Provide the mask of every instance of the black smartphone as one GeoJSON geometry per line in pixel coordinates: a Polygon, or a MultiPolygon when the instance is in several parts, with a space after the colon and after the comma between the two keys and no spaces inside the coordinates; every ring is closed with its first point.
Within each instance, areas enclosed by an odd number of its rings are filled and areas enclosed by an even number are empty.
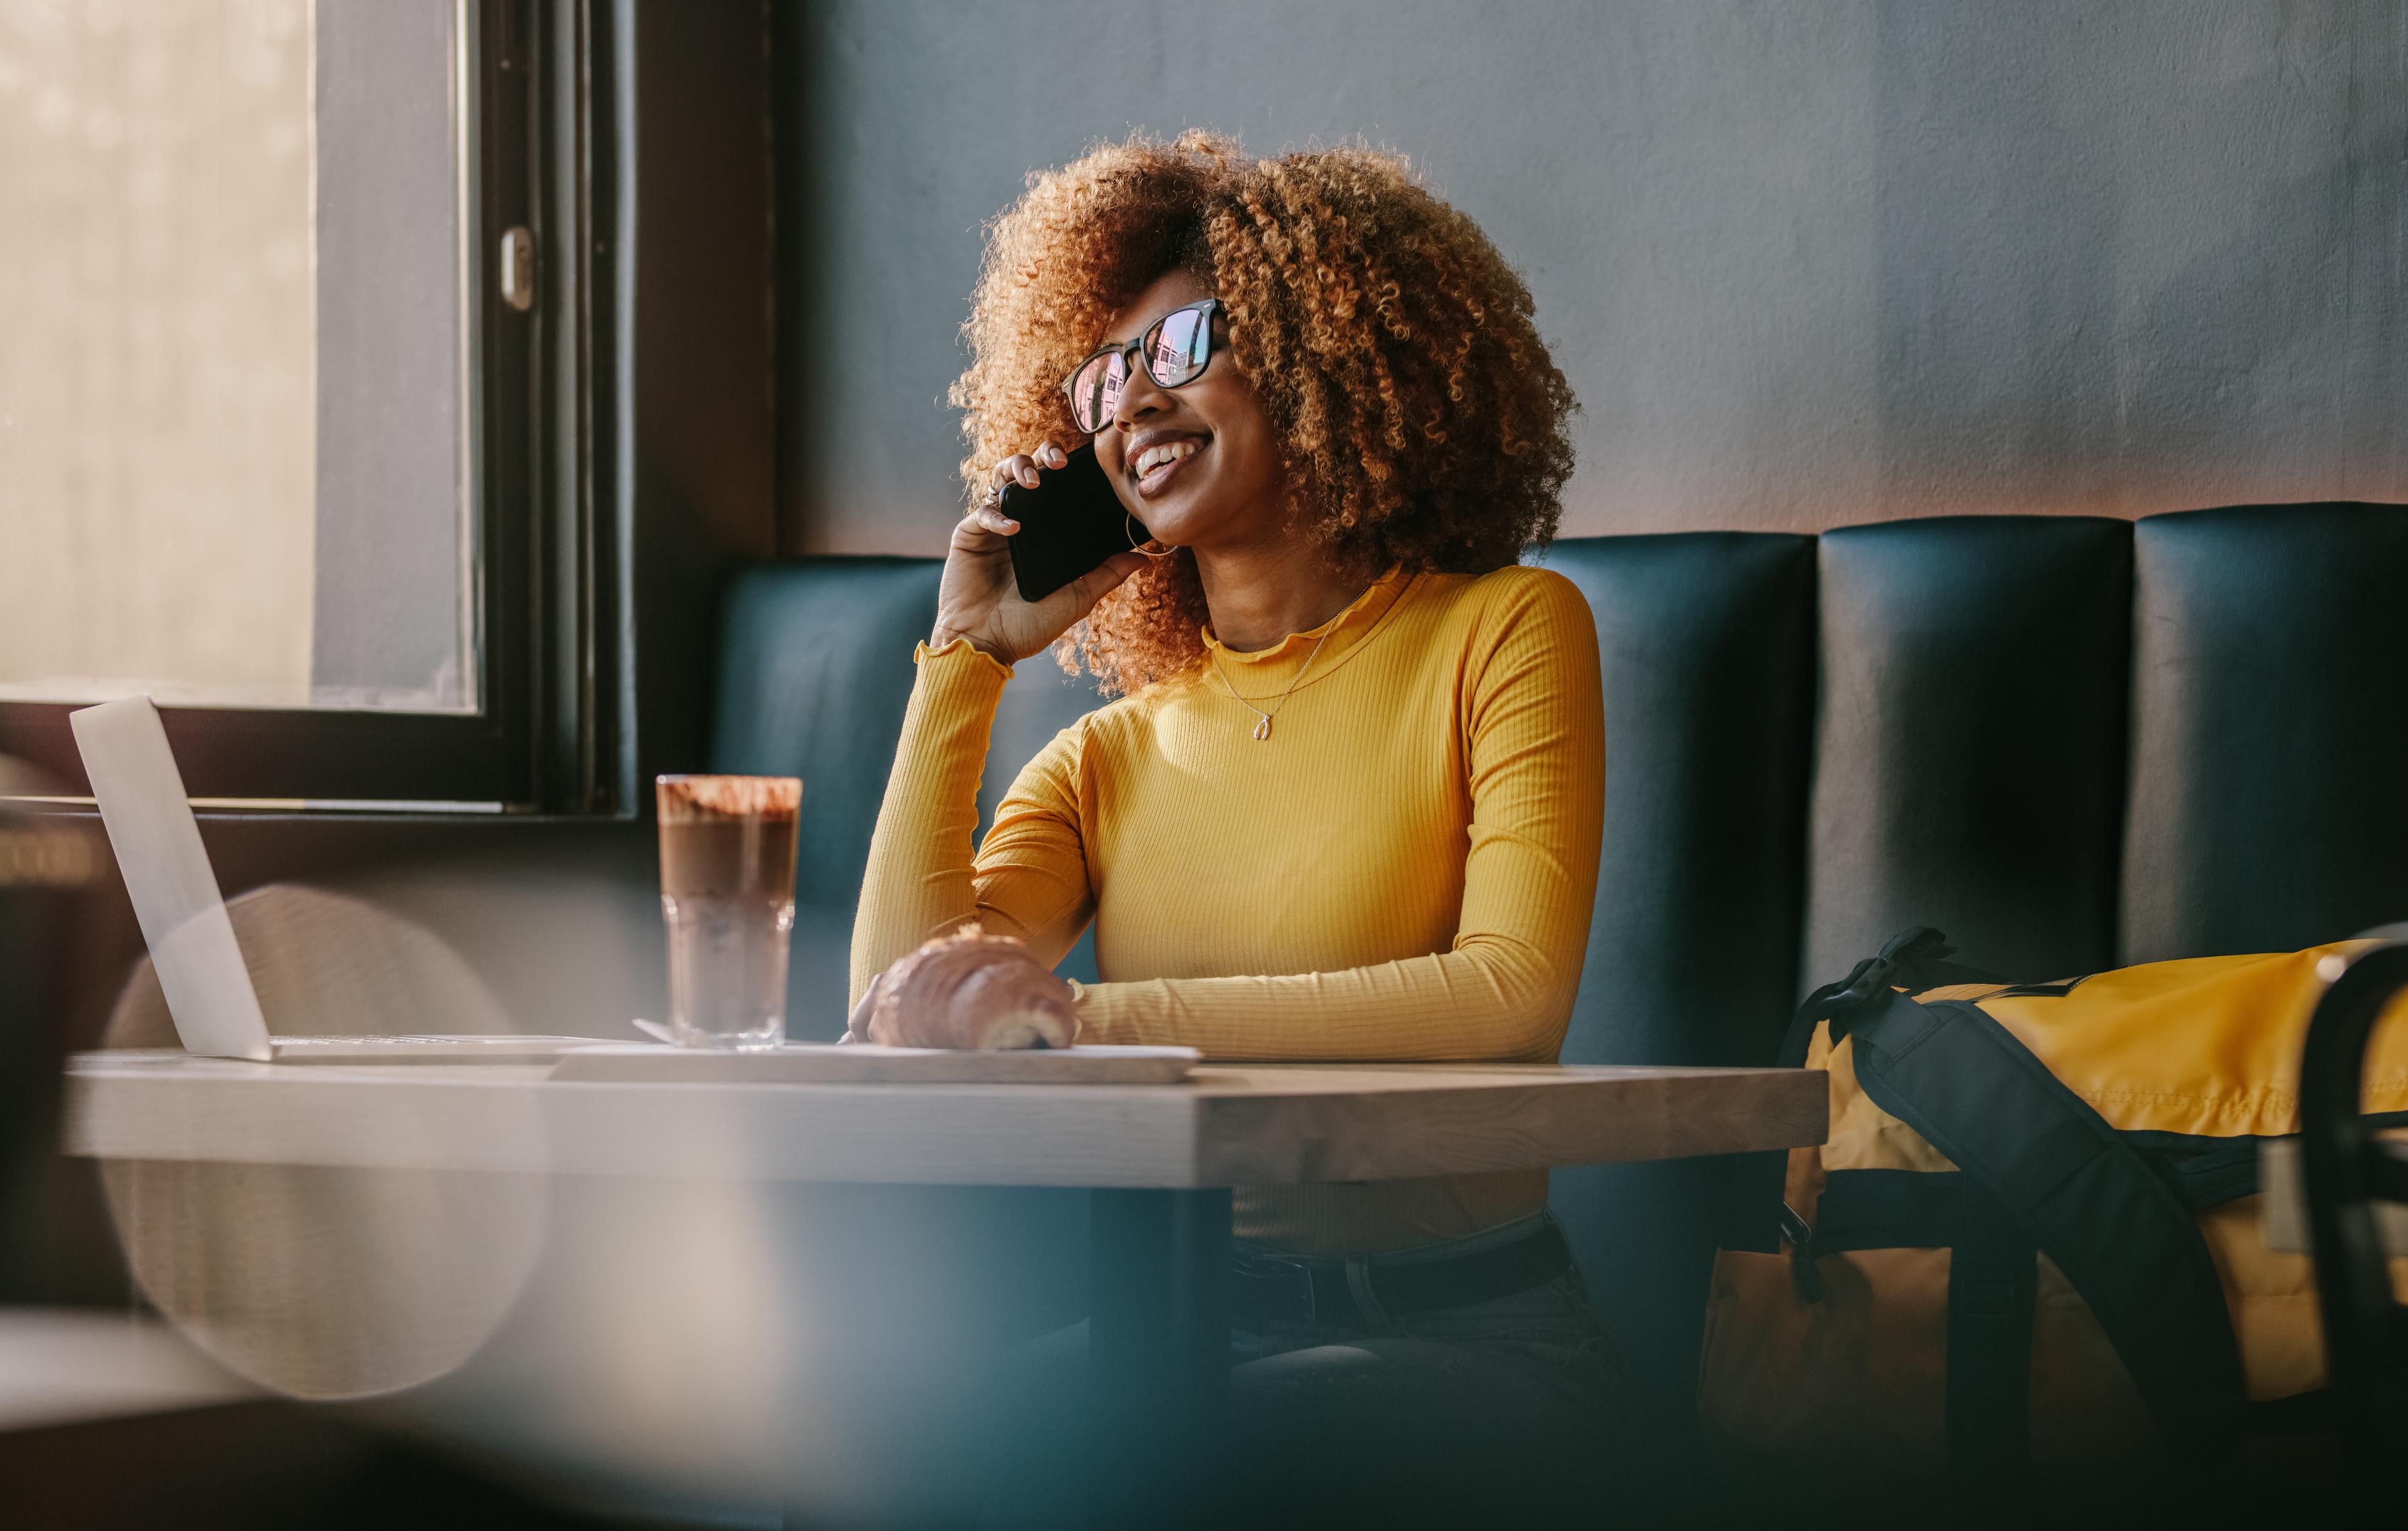
{"type": "Polygon", "coordinates": [[[1002,513],[1020,522],[1021,530],[1007,539],[1018,593],[1025,601],[1037,602],[1096,568],[1112,555],[1150,539],[1148,532],[1126,511],[1088,444],[1068,453],[1063,468],[1039,470],[1040,485],[1032,491],[1015,481],[1005,486],[999,497],[1002,513]]]}

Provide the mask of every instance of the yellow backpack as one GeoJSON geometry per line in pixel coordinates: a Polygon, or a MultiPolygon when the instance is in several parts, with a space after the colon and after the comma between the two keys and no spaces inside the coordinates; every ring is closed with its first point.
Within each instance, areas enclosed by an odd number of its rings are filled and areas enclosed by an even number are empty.
{"type": "MultiPolygon", "coordinates": [[[[2042,983],[2014,984],[1950,964],[1943,937],[1910,930],[1801,1008],[1782,1060],[1830,1070],[1830,1132],[1825,1146],[1766,1156],[1742,1195],[1746,1221],[1715,1262],[1700,1371],[1700,1415],[1709,1438],[1731,1467],[1829,1472],[1849,1460],[1887,1473],[2008,1483],[2055,1477],[2129,1476],[2145,1454],[2214,1452],[2325,1382],[2321,1334],[2309,1257],[2267,1250],[2261,1226],[2258,1145],[2298,1131],[2296,1089],[2303,1033],[2316,1001],[2357,941],[2285,953],[2166,962],[2042,983]]],[[[2369,1051],[2365,1111],[2408,1109],[2408,1027],[2386,1026],[2369,1051]]],[[[2408,1260],[2397,1260],[2393,1284],[2408,1301],[2408,1260]]]]}

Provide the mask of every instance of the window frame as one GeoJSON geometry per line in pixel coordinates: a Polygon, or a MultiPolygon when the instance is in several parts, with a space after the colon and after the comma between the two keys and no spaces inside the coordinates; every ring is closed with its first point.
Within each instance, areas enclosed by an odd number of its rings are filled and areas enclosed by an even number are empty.
{"type": "MultiPolygon", "coordinates": [[[[477,714],[163,706],[161,715],[190,795],[291,809],[294,804],[588,813],[624,811],[614,789],[616,657],[609,436],[612,314],[616,141],[608,0],[454,0],[466,134],[462,135],[466,369],[465,436],[472,451],[470,522],[483,557],[475,608],[480,644],[477,714]],[[505,301],[498,274],[503,233],[523,225],[535,234],[535,304],[523,313],[505,301]]],[[[68,797],[91,793],[66,717],[83,704],[0,702],[0,751],[34,764],[68,797]]]]}

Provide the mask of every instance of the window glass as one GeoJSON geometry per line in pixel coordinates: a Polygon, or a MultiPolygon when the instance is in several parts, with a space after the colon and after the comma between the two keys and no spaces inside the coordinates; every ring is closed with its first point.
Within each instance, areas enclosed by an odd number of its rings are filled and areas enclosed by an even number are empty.
{"type": "Polygon", "coordinates": [[[87,702],[144,691],[165,705],[472,711],[477,708],[477,555],[462,268],[460,7],[432,0],[0,0],[0,700],[87,702]]]}

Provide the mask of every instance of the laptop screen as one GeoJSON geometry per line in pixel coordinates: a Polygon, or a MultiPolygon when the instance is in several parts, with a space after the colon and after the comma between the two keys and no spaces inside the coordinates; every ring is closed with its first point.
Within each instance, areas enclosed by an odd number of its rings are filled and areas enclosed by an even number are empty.
{"type": "Polygon", "coordinates": [[[76,711],[69,720],[95,798],[181,1043],[191,1053],[266,1061],[271,1057],[268,1031],[157,710],[147,696],[135,696],[76,711]]]}

